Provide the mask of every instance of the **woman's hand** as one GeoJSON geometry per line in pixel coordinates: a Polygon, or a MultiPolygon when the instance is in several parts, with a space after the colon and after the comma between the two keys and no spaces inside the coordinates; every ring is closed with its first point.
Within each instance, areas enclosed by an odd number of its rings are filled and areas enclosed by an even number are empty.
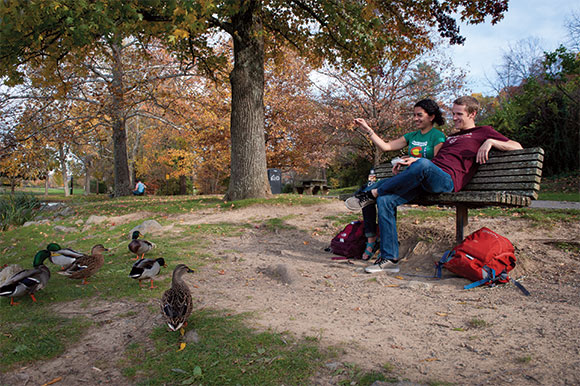
{"type": "Polygon", "coordinates": [[[367,135],[372,135],[374,132],[363,118],[358,118],[354,119],[353,123],[364,130],[367,135]]]}

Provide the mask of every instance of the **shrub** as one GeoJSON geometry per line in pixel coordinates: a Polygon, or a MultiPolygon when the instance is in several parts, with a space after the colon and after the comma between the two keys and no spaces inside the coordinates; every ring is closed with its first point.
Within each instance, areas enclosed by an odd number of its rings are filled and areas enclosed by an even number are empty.
{"type": "Polygon", "coordinates": [[[0,229],[4,231],[11,225],[21,225],[33,218],[35,214],[34,211],[40,207],[40,202],[33,194],[25,193],[18,193],[14,194],[6,195],[0,197],[0,229]]]}

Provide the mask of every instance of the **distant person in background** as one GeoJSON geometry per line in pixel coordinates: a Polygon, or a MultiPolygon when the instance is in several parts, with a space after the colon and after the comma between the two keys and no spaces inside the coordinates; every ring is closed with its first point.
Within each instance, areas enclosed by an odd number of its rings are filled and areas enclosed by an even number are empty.
{"type": "MultiPolygon", "coordinates": [[[[434,125],[442,126],[445,122],[442,111],[436,102],[431,99],[424,99],[419,101],[414,105],[413,114],[413,119],[417,130],[408,133],[397,139],[387,142],[381,139],[367,123],[364,119],[358,118],[354,120],[354,124],[358,126],[371,140],[378,148],[385,152],[400,150],[408,146],[408,156],[404,156],[403,159],[411,157],[432,159],[437,153],[444,143],[446,138],[444,133],[434,127],[434,125]]],[[[367,239],[365,251],[361,257],[364,260],[368,260],[373,257],[375,253],[379,248],[379,243],[377,239],[377,210],[376,205],[369,205],[362,208],[365,233],[367,239]]],[[[393,168],[393,174],[395,175],[399,172],[400,164],[396,164],[393,168]]],[[[376,188],[376,184],[371,184],[365,190],[376,188]]]]}
{"type": "Polygon", "coordinates": [[[140,180],[137,180],[136,187],[135,185],[135,190],[132,192],[134,196],[135,195],[140,195],[138,196],[144,195],[145,189],[146,189],[146,185],[140,180]]]}

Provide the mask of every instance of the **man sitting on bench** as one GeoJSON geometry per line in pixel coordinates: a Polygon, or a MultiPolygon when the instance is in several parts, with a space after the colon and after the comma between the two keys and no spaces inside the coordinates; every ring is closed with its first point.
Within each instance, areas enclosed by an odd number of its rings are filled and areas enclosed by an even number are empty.
{"type": "Polygon", "coordinates": [[[435,157],[431,159],[407,157],[402,164],[408,166],[404,171],[390,178],[382,180],[368,187],[362,192],[346,200],[345,204],[349,210],[359,210],[376,201],[378,210],[378,220],[380,232],[380,255],[374,264],[364,268],[367,273],[384,271],[391,272],[399,272],[399,246],[396,225],[396,216],[397,206],[407,203],[422,193],[439,193],[459,191],[467,184],[477,169],[478,164],[487,162],[489,151],[493,148],[504,151],[523,149],[519,143],[509,139],[488,126],[475,127],[475,117],[479,109],[479,102],[471,96],[464,96],[454,101],[452,110],[454,126],[459,131],[449,136],[435,157]]]}

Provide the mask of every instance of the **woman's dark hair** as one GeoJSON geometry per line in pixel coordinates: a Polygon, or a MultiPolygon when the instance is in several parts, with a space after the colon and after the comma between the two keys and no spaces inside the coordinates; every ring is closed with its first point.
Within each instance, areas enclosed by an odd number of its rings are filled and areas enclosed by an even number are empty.
{"type": "Polygon", "coordinates": [[[419,107],[426,111],[429,116],[434,116],[433,123],[439,125],[437,126],[442,126],[445,122],[441,109],[435,101],[431,99],[423,99],[416,103],[414,107],[419,107]]]}

